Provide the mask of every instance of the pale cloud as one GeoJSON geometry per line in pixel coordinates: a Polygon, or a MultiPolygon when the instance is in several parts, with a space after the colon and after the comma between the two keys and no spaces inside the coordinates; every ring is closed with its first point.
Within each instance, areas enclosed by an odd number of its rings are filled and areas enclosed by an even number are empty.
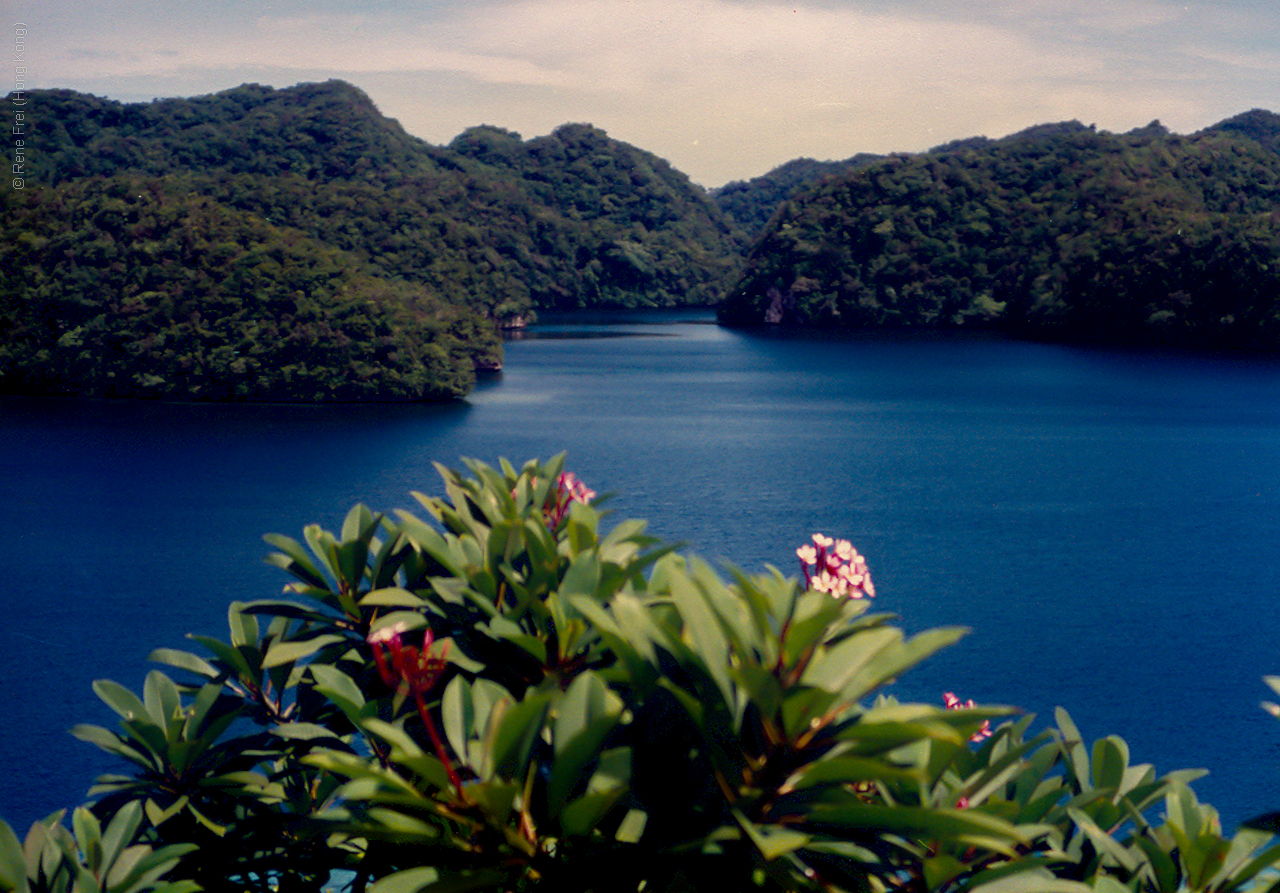
{"type": "Polygon", "coordinates": [[[1139,0],[1123,5],[1071,0],[929,0],[827,0],[492,0],[476,3],[413,3],[406,0],[356,8],[294,3],[226,3],[190,20],[140,2],[116,6],[112,17],[51,3],[40,82],[133,99],[181,90],[206,93],[256,79],[282,87],[303,80],[343,77],[367,90],[383,111],[431,142],[446,142],[467,126],[491,122],[533,136],[566,121],[591,121],[617,137],[655,152],[707,185],[755,175],[796,156],[843,158],[861,151],[914,151],[971,134],[997,136],[1037,123],[1074,118],[1109,129],[1130,129],[1158,117],[1177,131],[1200,128],[1280,89],[1280,51],[1267,36],[1280,32],[1280,14],[1270,6],[1226,2],[1194,4],[1139,0]]]}

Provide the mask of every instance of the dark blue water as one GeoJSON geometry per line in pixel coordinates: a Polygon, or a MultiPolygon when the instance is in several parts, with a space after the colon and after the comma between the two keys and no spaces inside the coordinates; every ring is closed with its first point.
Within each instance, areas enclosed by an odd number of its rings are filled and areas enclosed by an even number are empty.
{"type": "Polygon", "coordinates": [[[716,561],[794,571],[794,547],[816,530],[850,538],[869,559],[882,608],[899,613],[912,631],[946,623],[972,626],[970,638],[901,680],[901,696],[939,701],[943,690],[1047,715],[1063,704],[1090,738],[1116,732],[1160,771],[1203,765],[1213,773],[1195,787],[1231,824],[1280,804],[1280,726],[1257,707],[1269,694],[1260,677],[1280,669],[1280,362],[1265,359],[1068,348],[987,339],[789,336],[727,332],[689,313],[552,322],[507,347],[507,370],[457,407],[251,407],[0,400],[0,640],[5,658],[0,674],[0,816],[22,829],[39,815],[81,802],[96,773],[116,769],[94,748],[65,733],[76,722],[114,723],[89,689],[93,678],[109,677],[139,689],[154,646],[183,647],[186,631],[223,635],[229,601],[277,594],[286,578],[263,563],[263,532],[298,534],[312,520],[333,527],[357,500],[379,510],[411,506],[410,489],[437,490],[432,461],[526,459],[568,450],[571,466],[597,491],[614,491],[617,515],[650,519],[652,531],[716,561]]]}

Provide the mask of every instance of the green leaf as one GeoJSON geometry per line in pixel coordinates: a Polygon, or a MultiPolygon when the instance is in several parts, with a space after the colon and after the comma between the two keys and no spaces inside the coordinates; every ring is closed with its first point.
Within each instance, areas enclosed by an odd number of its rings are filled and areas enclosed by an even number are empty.
{"type": "Polygon", "coordinates": [[[309,670],[315,682],[315,690],[322,694],[338,707],[349,720],[358,725],[360,719],[364,717],[365,700],[363,692],[354,680],[347,674],[331,664],[320,663],[310,665],[309,670]]]}
{"type": "Polygon", "coordinates": [[[698,588],[683,574],[673,575],[670,580],[670,595],[674,604],[680,612],[692,649],[707,672],[715,682],[725,703],[732,705],[734,701],[734,686],[730,677],[730,643],[719,618],[708,602],[712,597],[705,588],[698,588]]]}
{"type": "Polygon", "coordinates": [[[200,643],[213,652],[218,659],[225,663],[233,676],[244,678],[253,678],[261,667],[251,666],[242,651],[238,648],[211,637],[195,634],[188,634],[188,638],[200,643]]]}
{"type": "Polygon", "coordinates": [[[1000,819],[977,810],[927,809],[867,804],[863,805],[817,806],[811,812],[812,825],[834,830],[870,829],[885,832],[918,835],[926,839],[944,840],[991,849],[1009,855],[1014,855],[1014,845],[1024,840],[1017,828],[1000,819]]]}
{"type": "Polygon", "coordinates": [[[1066,757],[1066,764],[1077,787],[1081,792],[1090,790],[1092,777],[1088,755],[1081,735],[1063,708],[1056,708],[1055,715],[1062,737],[1061,747],[1066,757]]]}
{"type": "Polygon", "coordinates": [[[428,867],[421,867],[405,870],[382,878],[370,888],[370,893],[416,893],[439,879],[439,873],[436,869],[428,867]]]}
{"type": "MultiPolygon", "coordinates": [[[[332,625],[337,618],[336,612],[292,601],[276,599],[261,599],[241,603],[240,607],[241,613],[249,615],[264,615],[324,625],[332,625]]],[[[308,587],[302,590],[302,594],[313,594],[318,592],[327,594],[328,590],[317,590],[313,587],[308,587]]]]}
{"type": "Polygon", "coordinates": [[[609,691],[597,675],[588,671],[577,676],[557,706],[553,729],[554,759],[547,785],[548,807],[552,813],[559,813],[564,807],[572,791],[583,778],[587,768],[595,759],[603,743],[622,715],[623,705],[620,698],[609,691]]]}
{"type": "Polygon", "coordinates": [[[441,699],[441,715],[446,740],[454,752],[466,759],[468,752],[468,745],[475,727],[475,708],[471,688],[461,676],[455,676],[447,685],[441,699]]]}
{"type": "Polygon", "coordinates": [[[793,740],[798,739],[813,729],[813,721],[824,716],[837,705],[838,695],[821,689],[800,686],[790,688],[784,692],[781,708],[781,717],[786,735],[793,740]]]}
{"type": "Polygon", "coordinates": [[[182,856],[197,849],[196,844],[174,844],[152,852],[148,846],[139,845],[128,847],[111,869],[107,876],[107,886],[114,893],[135,893],[155,886],[157,893],[175,893],[179,890],[191,890],[194,885],[190,882],[183,882],[175,887],[168,884],[156,884],[157,880],[175,866],[182,856]]]}
{"type": "Polygon", "coordinates": [[[218,670],[206,660],[189,652],[167,648],[157,648],[150,653],[148,660],[152,662],[165,664],[175,668],[189,671],[199,676],[211,679],[216,678],[219,674],[218,670]]]}
{"type": "Polygon", "coordinates": [[[639,843],[647,824],[647,814],[640,809],[630,809],[620,824],[615,836],[616,840],[623,843],[639,843]]]}
{"type": "Polygon", "coordinates": [[[772,717],[778,715],[782,708],[783,698],[783,683],[773,671],[756,663],[740,659],[737,669],[743,689],[749,696],[751,704],[764,716],[772,717]]]}
{"type": "Polygon", "coordinates": [[[308,585],[324,590],[329,590],[330,584],[299,543],[291,538],[277,534],[267,534],[262,538],[269,544],[280,550],[280,554],[269,555],[266,561],[280,567],[308,585]]]}
{"type": "Polygon", "coordinates": [[[1157,883],[1156,889],[1162,891],[1177,890],[1179,874],[1178,866],[1173,856],[1168,852],[1156,841],[1144,835],[1136,838],[1136,843],[1143,851],[1147,859],[1147,863],[1157,883]]]}
{"type": "Polygon", "coordinates": [[[626,791],[620,787],[613,790],[589,792],[570,802],[558,814],[561,831],[565,836],[590,836],[626,791]]]}
{"type": "MultiPolygon", "coordinates": [[[[1241,847],[1242,851],[1240,861],[1228,859],[1226,873],[1234,884],[1243,886],[1262,872],[1274,869],[1280,862],[1280,844],[1263,850],[1262,845],[1270,840],[1269,836],[1249,840],[1248,844],[1241,847]]],[[[1232,841],[1233,850],[1241,835],[1237,835],[1237,839],[1232,841]]]]}
{"type": "Polygon", "coordinates": [[[182,795],[166,808],[162,806],[153,799],[148,799],[143,806],[147,819],[154,827],[159,828],[162,824],[188,807],[189,799],[186,795],[182,795]]]}
{"type": "Polygon", "coordinates": [[[506,825],[510,816],[516,809],[516,801],[521,793],[521,786],[514,782],[487,780],[468,785],[466,789],[468,798],[482,808],[492,825],[506,825]]]}
{"type": "Polygon", "coordinates": [[[1092,760],[1092,782],[1094,787],[1121,791],[1129,761],[1129,754],[1126,742],[1117,736],[1109,736],[1094,742],[1092,760]]]}
{"type": "Polygon", "coordinates": [[[27,877],[26,862],[22,845],[13,829],[4,821],[0,819],[0,889],[17,893],[28,893],[29,887],[27,877]]]}
{"type": "Polygon", "coordinates": [[[491,760],[495,771],[508,778],[524,778],[534,743],[540,738],[551,695],[545,692],[531,693],[502,713],[493,715],[498,724],[493,734],[491,748],[491,760]]]}
{"type": "Polygon", "coordinates": [[[92,682],[92,689],[103,702],[124,719],[129,720],[140,719],[147,716],[146,707],[140,699],[130,691],[112,680],[100,679],[92,682]]]}
{"type": "Polygon", "coordinates": [[[72,814],[72,827],[77,843],[90,871],[97,873],[104,867],[101,833],[101,827],[98,821],[89,810],[83,807],[77,807],[72,814]]]}
{"type": "Polygon", "coordinates": [[[484,888],[499,889],[509,878],[509,873],[499,869],[483,869],[452,872],[441,877],[435,868],[416,868],[394,874],[380,880],[370,888],[370,893],[463,893],[484,888]]]}
{"type": "Polygon", "coordinates": [[[374,515],[364,504],[357,504],[350,509],[345,517],[341,531],[341,536],[344,541],[365,540],[371,535],[381,521],[380,517],[374,515]]]}
{"type": "Polygon", "coordinates": [[[119,808],[109,822],[101,837],[104,857],[107,863],[115,862],[120,856],[134,841],[142,822],[142,806],[136,799],[119,808]]]}
{"type": "Polygon", "coordinates": [[[102,727],[85,724],[78,724],[69,731],[73,736],[80,740],[94,744],[105,750],[114,753],[128,747],[116,733],[102,727]]]}
{"type": "MultiPolygon", "coordinates": [[[[657,658],[655,643],[665,638],[664,634],[655,624],[651,614],[638,597],[622,592],[611,601],[611,614],[621,634],[631,645],[634,650],[638,652],[651,663],[656,664],[657,658]]],[[[574,603],[581,608],[585,602],[580,599],[574,599],[574,603]]]]}
{"type": "Polygon", "coordinates": [[[276,725],[271,730],[273,734],[285,739],[310,741],[322,739],[341,740],[341,736],[326,726],[315,723],[305,722],[290,722],[276,725]]]}
{"type": "Polygon", "coordinates": [[[312,655],[326,646],[335,643],[344,641],[344,636],[333,634],[321,634],[310,639],[290,641],[280,641],[272,642],[267,651],[262,663],[263,668],[275,667],[296,662],[312,655]]]}
{"type": "MultiPolygon", "coordinates": [[[[1030,869],[1000,877],[988,883],[979,882],[964,888],[972,893],[1094,893],[1094,888],[1082,883],[1055,877],[1048,871],[1037,866],[1030,869]]],[[[1129,888],[1121,886],[1120,889],[1129,893],[1129,888]]],[[[1110,888],[1105,886],[1101,889],[1110,892],[1110,888]]]]}
{"type": "Polygon", "coordinates": [[[257,645],[259,634],[259,625],[255,616],[244,612],[242,602],[232,602],[228,610],[228,620],[231,642],[234,647],[253,647],[257,645]]]}
{"type": "Polygon", "coordinates": [[[183,719],[181,700],[177,687],[169,677],[159,671],[153,670],[147,674],[144,684],[144,700],[148,713],[157,725],[165,729],[171,741],[175,738],[175,733],[181,728],[183,719]]]}
{"type": "Polygon", "coordinates": [[[923,781],[923,773],[917,769],[896,766],[886,760],[853,756],[835,756],[808,763],[802,767],[788,779],[787,787],[797,790],[823,785],[843,786],[864,781],[883,781],[898,785],[916,785],[923,781]]]}
{"type": "Polygon", "coordinates": [[[358,600],[361,607],[399,607],[409,609],[421,609],[427,605],[426,600],[405,589],[398,587],[388,587],[371,591],[358,600]]]}
{"type": "Polygon", "coordinates": [[[955,643],[968,634],[968,628],[948,627],[927,630],[905,641],[894,642],[879,652],[854,676],[845,683],[840,691],[847,700],[859,700],[870,692],[897,679],[901,674],[917,665],[939,651],[955,643]]]}
{"type": "Polygon", "coordinates": [[[1076,807],[1068,807],[1067,812],[1072,820],[1085,834],[1098,852],[1104,856],[1108,857],[1130,874],[1137,870],[1138,864],[1135,854],[1118,842],[1097,825],[1086,813],[1076,807]]]}
{"type": "Polygon", "coordinates": [[[808,845],[812,836],[799,831],[772,825],[758,825],[750,821],[740,810],[734,809],[732,813],[735,820],[767,862],[808,845]]]}

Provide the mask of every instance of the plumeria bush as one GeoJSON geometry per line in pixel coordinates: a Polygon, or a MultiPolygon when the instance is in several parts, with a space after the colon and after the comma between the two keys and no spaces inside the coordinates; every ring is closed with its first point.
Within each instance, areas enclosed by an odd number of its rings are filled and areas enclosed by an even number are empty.
{"type": "Polygon", "coordinates": [[[1264,829],[1223,837],[1216,814],[1187,787],[1195,771],[1159,776],[1112,736],[1088,745],[1062,710],[1053,728],[1031,735],[1033,718],[940,693],[938,704],[900,703],[885,687],[964,632],[941,628],[910,637],[870,606],[874,590],[866,563],[849,542],[818,535],[796,550],[799,574],[722,572],[646,537],[642,523],[625,520],[604,531],[597,498],[556,459],[517,468],[468,463],[469,475],[441,468],[445,496],[414,495],[427,513],[380,516],[358,505],[337,534],[308,526],[301,541],[270,535],[271,561],[292,577],[282,598],[230,605],[228,640],[196,637],[202,653],[159,649],[140,696],[110,681],[95,690],[121,717],[118,730],[81,725],[74,733],[118,757],[126,771],[102,777],[66,832],[56,816],[33,827],[24,844],[0,825],[0,882],[22,891],[313,891],[328,886],[375,893],[495,891],[1145,891],[1269,889],[1280,851],[1264,829]]]}

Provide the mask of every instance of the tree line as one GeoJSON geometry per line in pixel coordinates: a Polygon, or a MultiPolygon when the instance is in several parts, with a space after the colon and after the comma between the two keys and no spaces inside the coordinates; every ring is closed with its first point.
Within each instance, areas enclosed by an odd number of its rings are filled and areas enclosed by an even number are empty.
{"type": "Polygon", "coordinates": [[[475,128],[443,148],[411,138],[355,88],[337,81],[280,90],[251,85],[205,97],[127,105],[67,91],[30,91],[33,124],[27,189],[6,191],[0,257],[8,274],[0,291],[0,388],[9,391],[231,400],[431,400],[459,398],[470,389],[476,370],[501,364],[496,327],[521,323],[537,310],[713,304],[741,261],[734,235],[707,194],[659,158],[617,141],[591,125],[567,125],[535,141],[493,128],[475,128]]]}
{"type": "Polygon", "coordinates": [[[914,155],[859,155],[832,163],[800,158],[756,178],[707,191],[663,160],[586,124],[568,124],[534,140],[493,125],[473,127],[442,147],[413,138],[350,84],[333,81],[278,90],[253,84],[203,97],[126,104],[64,90],[30,91],[26,189],[5,190],[0,257],[0,391],[225,400],[449,400],[467,394],[478,370],[501,365],[500,327],[524,324],[540,310],[718,305],[722,322],[735,325],[984,327],[1032,337],[1134,340],[1271,349],[1280,345],[1277,201],[1280,184],[1280,116],[1252,111],[1186,137],[1155,124],[1120,136],[1072,122],[1039,126],[1000,140],[974,137],[914,155]]]}
{"type": "Polygon", "coordinates": [[[1280,216],[1280,143],[1276,115],[1255,110],[1189,137],[1171,134],[1157,124],[1120,136],[1075,123],[1038,127],[999,141],[968,141],[915,156],[897,156],[822,181],[784,202],[720,311],[725,322],[752,324],[764,321],[805,326],[987,327],[1031,337],[1274,349],[1280,345],[1280,216]]]}

